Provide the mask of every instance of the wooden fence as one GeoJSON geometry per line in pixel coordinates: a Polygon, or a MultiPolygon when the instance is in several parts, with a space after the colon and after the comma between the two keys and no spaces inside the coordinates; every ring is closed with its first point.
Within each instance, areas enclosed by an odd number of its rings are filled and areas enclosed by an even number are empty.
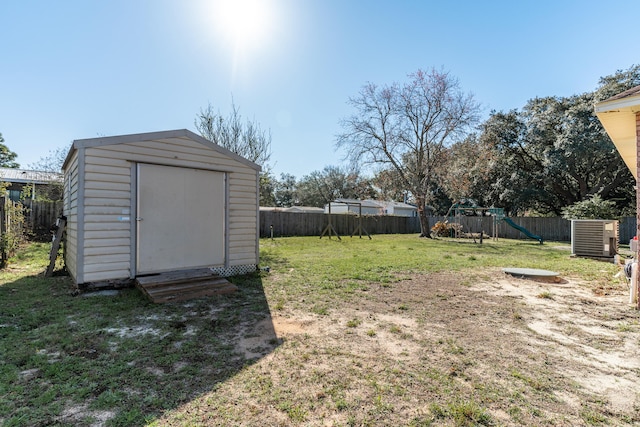
{"type": "MultiPolygon", "coordinates": [[[[271,211],[260,211],[260,237],[270,237],[272,231],[274,237],[289,236],[320,236],[328,224],[329,215],[322,213],[306,213],[271,211]]],[[[571,221],[558,217],[543,218],[537,217],[513,217],[512,220],[532,233],[543,237],[544,241],[563,241],[567,242],[571,240],[571,221]]],[[[418,217],[382,216],[362,216],[362,228],[371,235],[380,234],[408,234],[421,232],[418,217]]],[[[528,239],[525,235],[503,221],[495,223],[493,217],[482,217],[468,216],[459,219],[464,231],[478,233],[482,230],[486,236],[493,236],[496,231],[498,238],[521,239],[528,239]]],[[[357,216],[344,214],[335,214],[331,216],[332,225],[340,236],[349,236],[357,230],[359,220],[357,216]]],[[[626,217],[620,220],[619,233],[619,243],[627,244],[636,232],[636,217],[626,217]]],[[[429,222],[432,227],[437,221],[445,221],[446,217],[433,216],[429,218],[429,222]]]]}
{"type": "Polygon", "coordinates": [[[61,216],[63,205],[62,201],[32,201],[28,200],[23,202],[25,219],[25,232],[31,239],[38,240],[51,240],[51,235],[50,230],[56,223],[57,218],[61,216]]]}
{"type": "Polygon", "coordinates": [[[23,239],[23,226],[24,222],[23,209],[21,204],[13,202],[9,198],[2,196],[0,199],[0,268],[4,268],[9,257],[12,256],[15,250],[23,239]]]}
{"type": "MultiPolygon", "coordinates": [[[[260,237],[269,237],[273,231],[273,237],[288,236],[320,236],[328,224],[329,215],[322,213],[305,213],[270,211],[260,211],[260,237]]],[[[356,231],[361,220],[362,229],[370,234],[402,234],[415,233],[420,231],[419,219],[415,217],[383,216],[364,216],[360,218],[354,215],[343,214],[335,215],[331,216],[332,224],[336,232],[342,236],[349,236],[356,231]]]]}
{"type": "MultiPolygon", "coordinates": [[[[328,223],[328,214],[273,211],[260,211],[260,237],[270,237],[273,230],[273,237],[290,236],[320,236],[328,223]]],[[[48,240],[52,237],[49,231],[62,213],[62,202],[26,201],[24,205],[24,229],[26,234],[33,238],[48,240]]],[[[532,217],[515,217],[511,219],[519,225],[549,241],[571,241],[571,221],[557,217],[546,218],[532,217]]],[[[372,235],[379,234],[410,234],[421,232],[418,217],[383,216],[362,216],[361,221],[362,229],[372,235]]],[[[494,235],[494,222],[492,217],[478,217],[471,216],[459,218],[464,231],[478,233],[482,230],[487,236],[494,235]]],[[[355,215],[335,214],[331,217],[333,227],[342,236],[349,236],[357,230],[360,219],[355,215]]],[[[636,217],[624,217],[619,222],[619,242],[626,245],[636,233],[636,217]]],[[[521,232],[500,221],[495,226],[499,238],[527,239],[521,232]]],[[[447,217],[436,216],[428,218],[431,227],[438,221],[445,221],[447,217]]],[[[6,218],[6,209],[2,209],[2,217],[6,218]]],[[[5,206],[3,201],[0,205],[5,206]]]]}

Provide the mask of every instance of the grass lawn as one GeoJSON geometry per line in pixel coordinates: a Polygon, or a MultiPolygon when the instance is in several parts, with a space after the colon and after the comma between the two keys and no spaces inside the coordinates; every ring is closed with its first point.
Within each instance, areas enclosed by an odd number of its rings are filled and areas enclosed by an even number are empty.
{"type": "Polygon", "coordinates": [[[231,279],[240,288],[236,294],[162,305],[148,303],[136,289],[77,295],[69,277],[43,278],[50,245],[32,244],[24,247],[0,274],[0,426],[109,426],[308,425],[312,426],[545,425],[636,425],[640,423],[640,314],[629,306],[626,280],[614,277],[621,269],[611,263],[572,257],[566,243],[486,239],[483,245],[465,241],[420,239],[414,235],[381,235],[368,239],[284,238],[261,241],[261,262],[270,272],[231,279]],[[500,272],[502,267],[540,268],[559,272],[562,280],[554,283],[513,278],[500,272]]]}

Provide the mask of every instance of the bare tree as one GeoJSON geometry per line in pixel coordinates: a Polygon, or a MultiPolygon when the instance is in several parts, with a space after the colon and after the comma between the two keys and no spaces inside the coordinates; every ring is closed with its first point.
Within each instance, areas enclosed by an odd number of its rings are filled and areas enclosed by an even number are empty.
{"type": "Polygon", "coordinates": [[[29,170],[56,173],[61,173],[64,162],[72,144],[69,145],[50,150],[46,155],[41,157],[37,162],[33,163],[28,166],[29,170]]]}
{"type": "Polygon", "coordinates": [[[349,104],[357,110],[353,115],[341,121],[344,132],[337,137],[337,147],[346,148],[348,157],[353,163],[377,165],[397,171],[400,181],[416,202],[421,224],[421,236],[430,238],[430,229],[425,205],[431,201],[430,192],[437,180],[437,170],[447,147],[462,137],[479,119],[480,107],[472,95],[463,93],[457,80],[446,72],[433,69],[428,72],[420,70],[410,75],[407,83],[380,87],[371,83],[364,86],[356,97],[349,99],[349,104]]]}
{"type": "Polygon", "coordinates": [[[237,107],[232,102],[232,110],[228,117],[223,117],[219,112],[215,112],[210,103],[205,109],[201,109],[194,122],[196,128],[201,136],[243,157],[260,165],[265,171],[271,156],[271,136],[270,132],[262,130],[259,124],[248,120],[244,123],[237,107]]]}
{"type": "MultiPolygon", "coordinates": [[[[33,171],[40,172],[43,178],[51,179],[50,183],[45,186],[41,186],[35,195],[37,199],[44,200],[56,201],[64,199],[63,198],[62,166],[71,147],[71,143],[66,146],[60,147],[51,150],[34,163],[29,164],[27,168],[33,171]],[[56,176],[53,174],[58,174],[61,179],[52,179],[56,176]]],[[[31,187],[32,192],[36,187],[31,187]]],[[[28,194],[27,190],[24,194],[28,194]]]]}

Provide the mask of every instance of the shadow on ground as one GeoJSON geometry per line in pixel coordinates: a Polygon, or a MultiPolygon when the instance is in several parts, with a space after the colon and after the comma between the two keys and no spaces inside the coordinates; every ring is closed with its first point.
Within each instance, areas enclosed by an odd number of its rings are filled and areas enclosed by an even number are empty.
{"type": "Polygon", "coordinates": [[[13,426],[58,425],[143,425],[212,390],[244,368],[273,351],[280,343],[275,333],[260,274],[232,278],[239,290],[234,294],[163,305],[151,304],[135,289],[124,289],[114,293],[90,293],[73,296],[74,287],[69,278],[32,276],[0,284],[0,353],[4,356],[0,368],[0,424],[13,426]]]}

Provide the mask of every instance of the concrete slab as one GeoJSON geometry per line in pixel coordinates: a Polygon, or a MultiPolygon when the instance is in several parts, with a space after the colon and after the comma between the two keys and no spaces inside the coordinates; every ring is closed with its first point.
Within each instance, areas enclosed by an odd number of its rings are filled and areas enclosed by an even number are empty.
{"type": "Polygon", "coordinates": [[[94,291],[83,293],[80,295],[84,297],[107,296],[115,296],[119,294],[121,292],[118,290],[101,290],[99,291],[94,291]]]}
{"type": "Polygon", "coordinates": [[[540,269],[524,268],[502,268],[503,272],[510,275],[518,277],[541,277],[550,278],[559,276],[558,272],[540,269]]]}

